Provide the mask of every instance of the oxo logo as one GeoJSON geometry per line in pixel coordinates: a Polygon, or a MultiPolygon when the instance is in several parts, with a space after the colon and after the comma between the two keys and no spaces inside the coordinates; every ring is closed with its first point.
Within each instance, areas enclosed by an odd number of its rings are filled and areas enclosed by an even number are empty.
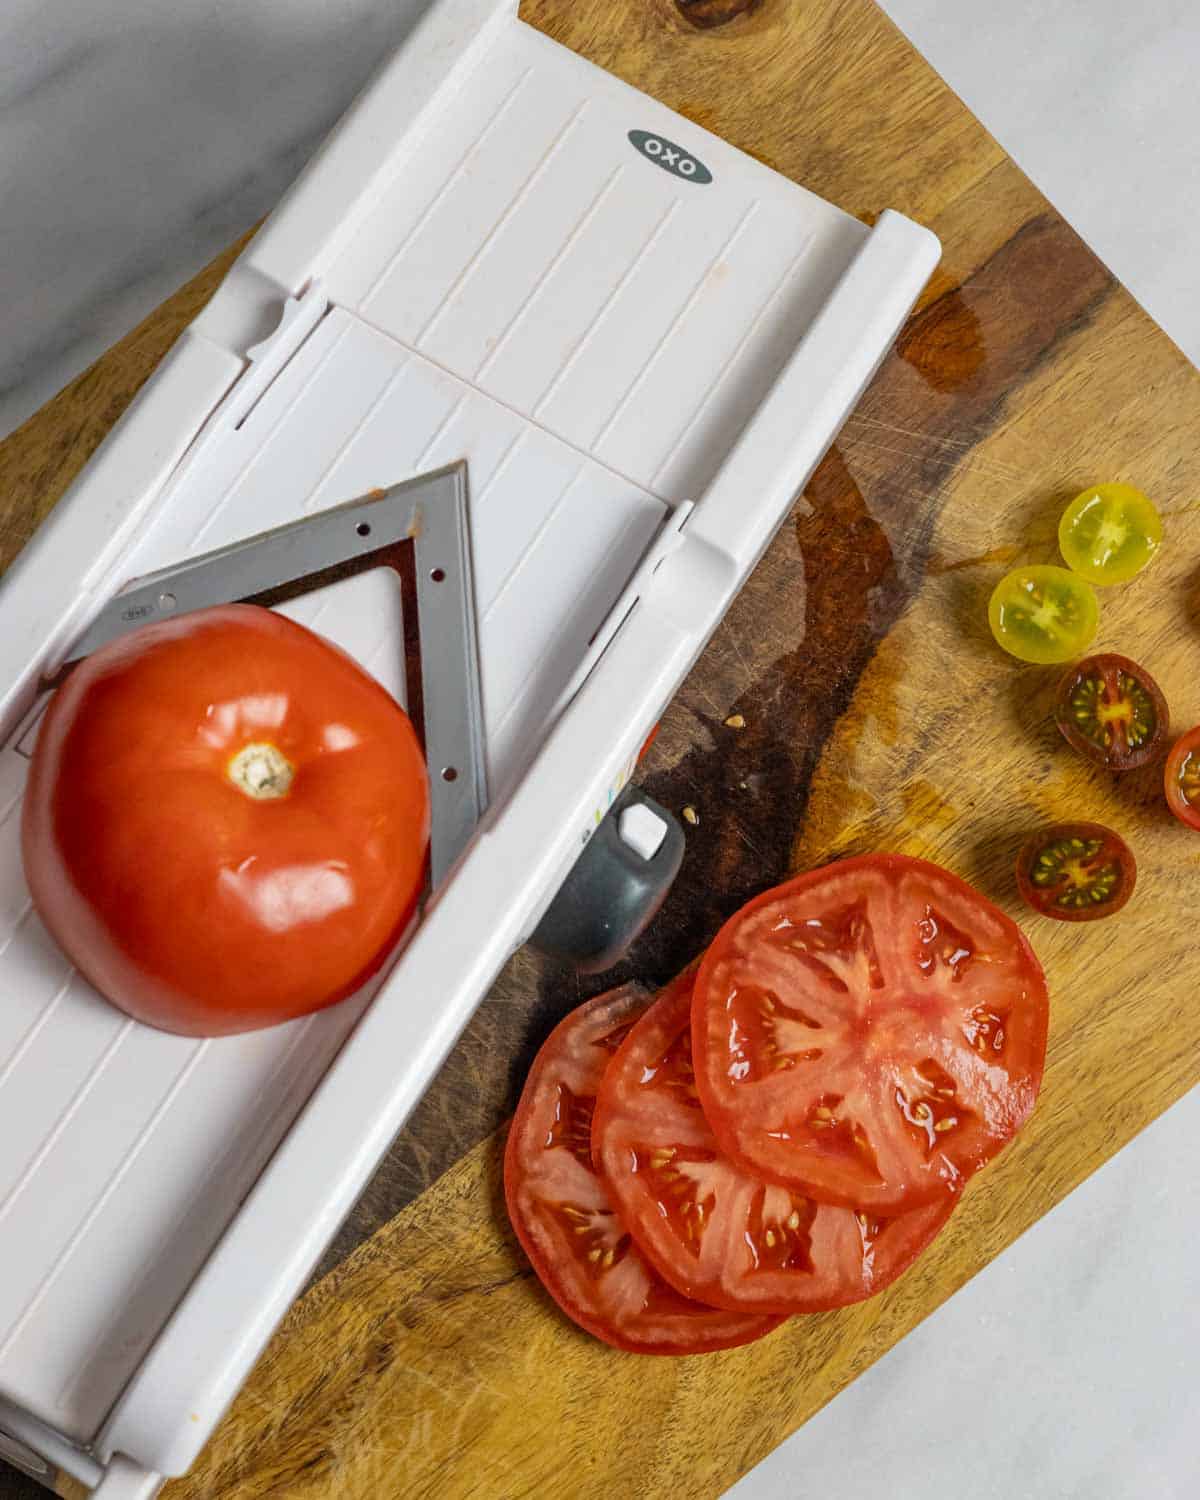
{"type": "Polygon", "coordinates": [[[676,145],[660,136],[641,130],[631,130],[628,135],[629,141],[644,157],[679,178],[701,185],[713,182],[712,174],[704,164],[676,145]]]}

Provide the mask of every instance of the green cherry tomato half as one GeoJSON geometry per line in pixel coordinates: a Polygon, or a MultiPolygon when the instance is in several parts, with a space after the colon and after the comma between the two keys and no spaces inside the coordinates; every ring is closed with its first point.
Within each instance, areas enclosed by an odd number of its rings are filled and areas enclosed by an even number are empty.
{"type": "Polygon", "coordinates": [[[1133,892],[1137,875],[1135,859],[1127,844],[1111,829],[1092,823],[1064,823],[1040,830],[1026,842],[1017,860],[1016,875],[1021,897],[1035,912],[1061,921],[1078,922],[1095,920],[1112,915],[1126,904],[1133,892]]]}
{"type": "Polygon", "coordinates": [[[1043,665],[1071,661],[1085,651],[1096,635],[1099,615],[1097,597],[1090,586],[1064,567],[1039,565],[1019,568],[1009,573],[996,587],[989,603],[989,622],[996,641],[1005,650],[1022,661],[1043,665]]]}
{"type": "Polygon", "coordinates": [[[1130,581],[1152,560],[1162,541],[1162,524],[1155,506],[1144,494],[1129,485],[1113,483],[1096,486],[1081,493],[1066,509],[1059,523],[1059,541],[1063,558],[1073,571],[1095,585],[1111,585],[1130,581]]]}

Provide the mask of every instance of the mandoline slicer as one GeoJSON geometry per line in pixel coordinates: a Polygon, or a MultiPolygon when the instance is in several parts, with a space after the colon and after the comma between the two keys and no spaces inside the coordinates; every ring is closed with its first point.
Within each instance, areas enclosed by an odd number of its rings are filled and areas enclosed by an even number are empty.
{"type": "MultiPolygon", "coordinates": [[[[146,1497],[193,1462],[282,1315],[507,957],[533,930],[627,777],[637,751],[859,397],[939,258],[934,236],[890,211],[871,229],[520,23],[512,0],[440,0],[351,110],[127,412],[0,586],[0,1455],[48,1481],[60,1470],[112,1500],[146,1497]],[[316,1016],[247,1036],[200,1042],[145,1029],[104,1004],[69,968],[32,913],[19,862],[19,803],[46,684],[131,579],[144,579],[239,542],[434,470],[467,464],[468,513],[487,808],[390,967],[363,994],[316,1016]]],[[[403,588],[383,565],[279,605],[350,652],[405,702],[403,588]]]]}

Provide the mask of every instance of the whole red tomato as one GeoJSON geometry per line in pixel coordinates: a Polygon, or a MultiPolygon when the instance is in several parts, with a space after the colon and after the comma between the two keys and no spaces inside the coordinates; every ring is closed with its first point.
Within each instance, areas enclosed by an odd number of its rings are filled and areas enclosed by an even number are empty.
{"type": "Polygon", "coordinates": [[[172,1032],[211,1036],[254,1029],[314,1011],[348,996],[380,967],[414,911],[425,876],[430,817],[426,767],[412,724],[397,703],[346,655],[308,630],[266,609],[237,605],[206,610],[147,627],[102,649],[79,665],[47,708],[25,792],[22,834],[26,878],[39,916],[70,959],[99,991],[135,1018],[172,1032]]]}

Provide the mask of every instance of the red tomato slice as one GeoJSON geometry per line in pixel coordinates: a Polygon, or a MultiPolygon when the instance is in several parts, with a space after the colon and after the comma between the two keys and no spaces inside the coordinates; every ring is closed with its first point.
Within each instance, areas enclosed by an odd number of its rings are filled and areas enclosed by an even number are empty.
{"type": "Polygon", "coordinates": [[[1188,827],[1200,830],[1200,725],[1190,730],[1177,741],[1169,754],[1165,770],[1165,788],[1168,804],[1173,814],[1188,827]]]}
{"type": "Polygon", "coordinates": [[[955,1201],[949,1194],[933,1205],[891,1218],[816,1202],[792,1189],[763,1182],[724,1157],[700,1107],[691,1060],[691,1003],[695,974],[690,970],[669,986],[628,1035],[605,1074],[593,1122],[592,1147],[620,1215],[651,1264],[677,1291],[707,1303],[736,1310],[794,1314],[828,1310],[866,1299],[894,1281],[930,1243],[949,1217],[955,1201]]]}
{"type": "Polygon", "coordinates": [[[1049,1005],[1043,972],[1016,924],[971,887],[932,863],[885,853],[846,860],[800,877],[750,902],[723,927],[701,964],[692,1005],[698,1094],[722,1150],[747,1171],[818,1199],[887,1215],[923,1206],[953,1193],[1012,1137],[1033,1109],[1043,1070],[1049,1005]]]}
{"type": "Polygon", "coordinates": [[[593,1107],[606,1066],[650,1000],[642,990],[628,986],[599,997],[570,1013],[546,1041],[533,1064],[507,1141],[504,1176],[506,1197],[512,1225],[543,1286],[571,1319],[600,1339],[620,1349],[648,1354],[689,1354],[744,1344],[772,1330],[780,1320],[755,1313],[717,1310],[681,1296],[654,1272],[631,1240],[591,1159],[590,1142],[593,1107]]]}
{"type": "Polygon", "coordinates": [[[425,879],[431,808],[423,756],[410,720],[379,683],[337,648],[282,616],[249,605],[208,609],[146,627],[94,653],[74,670],[45,713],[30,771],[23,814],[23,855],[29,888],[42,920],[71,960],[102,994],[140,1020],[173,1032],[214,1036],[274,1024],[331,1004],[355,991],[381,966],[409,922],[425,879]]]}

